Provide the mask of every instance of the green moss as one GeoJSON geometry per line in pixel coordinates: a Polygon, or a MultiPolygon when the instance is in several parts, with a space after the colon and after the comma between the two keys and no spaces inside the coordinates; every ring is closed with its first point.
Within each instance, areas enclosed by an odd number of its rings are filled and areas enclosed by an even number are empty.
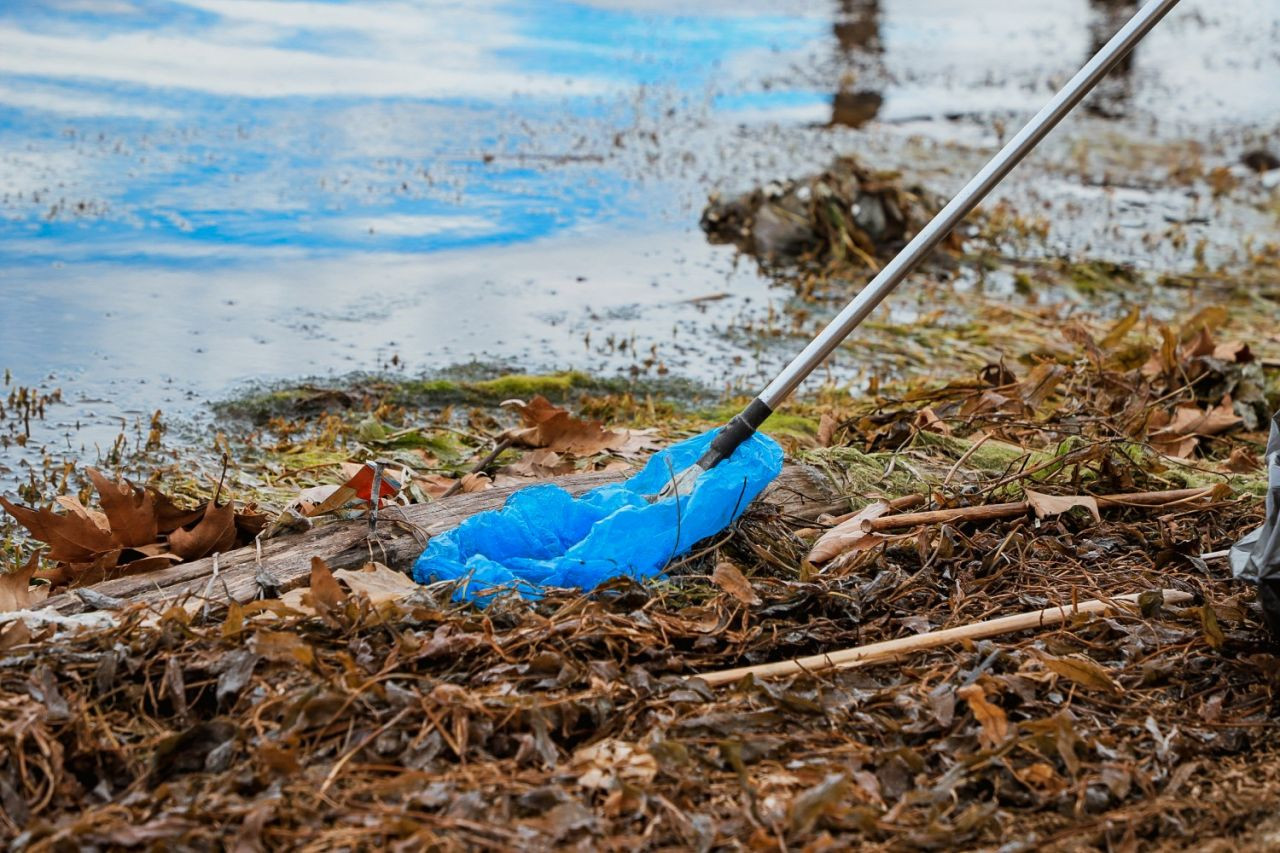
{"type": "Polygon", "coordinates": [[[406,398],[413,399],[438,396],[458,395],[461,391],[459,384],[448,379],[420,379],[406,381],[400,384],[397,390],[400,395],[406,398]]]}
{"type": "Polygon", "coordinates": [[[856,499],[873,493],[895,496],[918,492],[940,479],[936,471],[915,465],[909,466],[894,464],[894,453],[867,453],[852,447],[835,447],[801,451],[798,455],[800,460],[823,470],[840,491],[856,499]]]}
{"type": "Polygon", "coordinates": [[[783,435],[800,438],[811,438],[817,435],[818,422],[814,419],[795,414],[781,413],[774,413],[767,418],[761,426],[761,430],[771,435],[783,435]]]}
{"type": "Polygon", "coordinates": [[[576,371],[567,371],[547,375],[527,374],[508,374],[491,379],[469,383],[466,389],[485,397],[506,399],[513,398],[525,399],[537,395],[548,397],[562,397],[573,390],[590,387],[594,384],[588,375],[576,371]]]}
{"type": "MultiPolygon", "coordinates": [[[[275,457],[272,461],[278,463],[283,469],[295,471],[303,469],[314,470],[331,465],[336,466],[350,458],[350,451],[345,448],[329,448],[306,445],[297,445],[287,452],[278,454],[270,454],[275,457]]],[[[170,481],[166,481],[166,488],[172,488],[170,481]]]]}

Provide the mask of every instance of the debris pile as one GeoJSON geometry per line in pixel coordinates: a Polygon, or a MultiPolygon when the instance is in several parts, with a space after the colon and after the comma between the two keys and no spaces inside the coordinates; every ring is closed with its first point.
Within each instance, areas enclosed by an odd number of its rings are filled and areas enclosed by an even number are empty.
{"type": "Polygon", "coordinates": [[[726,201],[713,197],[702,213],[701,224],[711,241],[732,244],[767,266],[785,266],[808,262],[837,266],[849,265],[874,271],[901,248],[941,207],[943,201],[919,187],[904,188],[898,173],[870,170],[851,157],[839,157],[824,173],[773,183],[726,201]]]}

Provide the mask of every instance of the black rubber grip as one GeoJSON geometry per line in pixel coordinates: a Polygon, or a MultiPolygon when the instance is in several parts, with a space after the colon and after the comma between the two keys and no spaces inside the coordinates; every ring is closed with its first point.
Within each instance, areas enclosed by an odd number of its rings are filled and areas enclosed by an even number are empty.
{"type": "Polygon", "coordinates": [[[771,408],[756,397],[741,413],[732,418],[717,435],[697,464],[705,470],[709,470],[731,456],[738,446],[750,438],[764,421],[773,413],[771,408]]]}

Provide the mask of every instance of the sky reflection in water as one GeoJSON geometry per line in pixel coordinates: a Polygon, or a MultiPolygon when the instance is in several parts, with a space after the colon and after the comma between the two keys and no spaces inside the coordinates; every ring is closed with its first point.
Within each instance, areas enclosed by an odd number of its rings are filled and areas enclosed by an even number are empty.
{"type": "Polygon", "coordinates": [[[13,0],[0,6],[0,251],[11,260],[170,257],[184,264],[234,254],[247,247],[329,252],[349,250],[416,251],[527,240],[588,224],[643,215],[648,200],[607,158],[609,144],[646,110],[666,110],[709,99],[713,75],[725,76],[746,55],[784,53],[830,33],[825,20],[797,15],[709,13],[694,17],[565,3],[419,2],[352,3],[281,0],[107,0],[103,2],[13,0]],[[644,98],[640,87],[656,87],[663,96],[644,98]]]}

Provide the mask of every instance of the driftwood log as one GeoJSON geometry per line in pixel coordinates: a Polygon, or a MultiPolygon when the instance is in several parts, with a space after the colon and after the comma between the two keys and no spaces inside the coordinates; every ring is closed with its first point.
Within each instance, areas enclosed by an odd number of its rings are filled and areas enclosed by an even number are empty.
{"type": "MultiPolygon", "coordinates": [[[[268,592],[275,594],[303,585],[309,578],[312,557],[322,557],[332,569],[357,568],[372,559],[405,571],[421,552],[427,538],[453,528],[472,515],[500,507],[519,487],[497,488],[453,496],[429,503],[381,511],[377,543],[368,540],[368,524],[364,519],[334,523],[304,533],[281,536],[245,548],[143,574],[105,581],[80,592],[73,590],[49,597],[42,606],[67,615],[119,602],[125,604],[144,603],[159,610],[183,602],[249,602],[268,592]]],[[[789,465],[759,500],[774,504],[780,511],[796,517],[812,519],[825,512],[848,510],[849,498],[839,498],[820,474],[804,465],[789,465]]],[[[554,478],[529,485],[553,482],[576,495],[600,485],[625,479],[627,472],[597,472],[554,478]]]]}

